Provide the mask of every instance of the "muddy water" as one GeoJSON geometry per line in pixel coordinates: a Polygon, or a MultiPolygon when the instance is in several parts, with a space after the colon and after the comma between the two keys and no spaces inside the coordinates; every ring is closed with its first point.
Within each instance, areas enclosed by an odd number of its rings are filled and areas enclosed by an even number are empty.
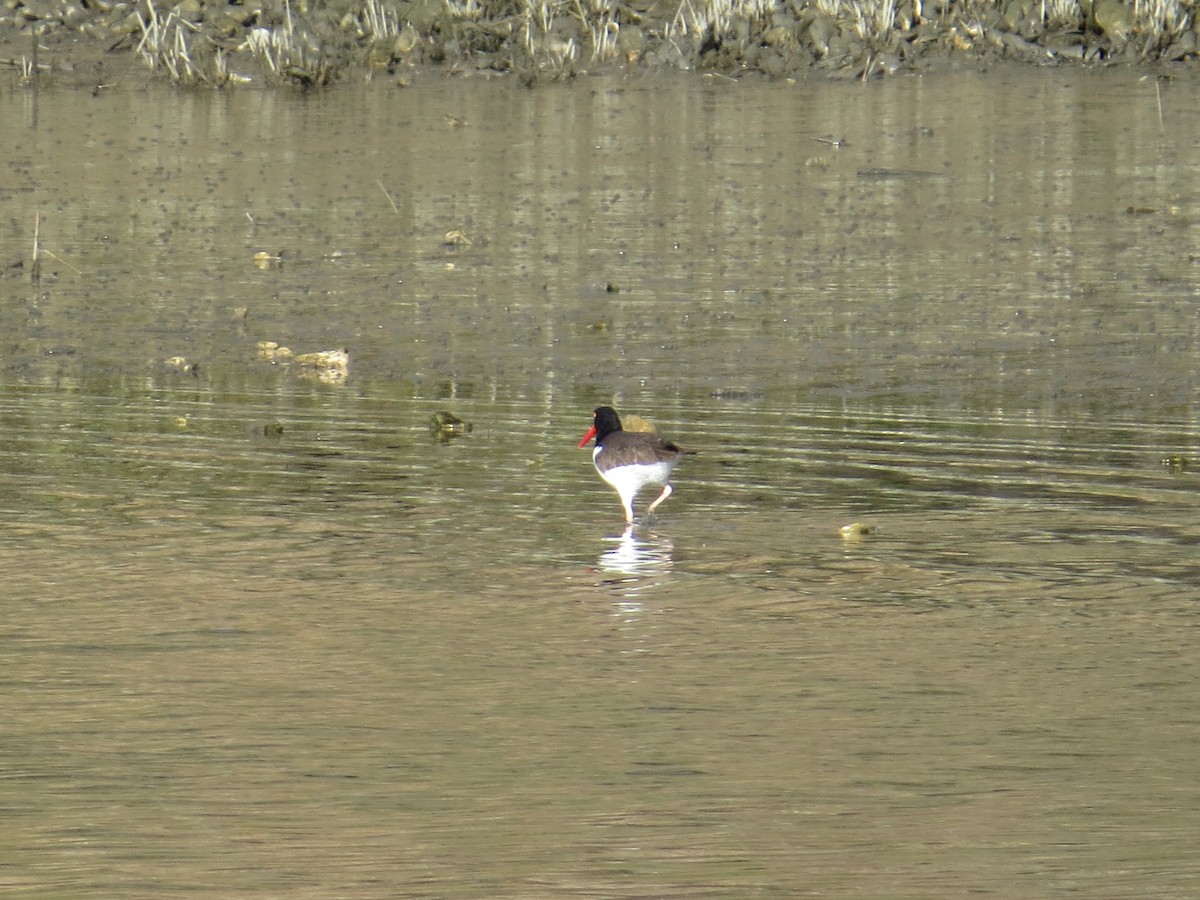
{"type": "Polygon", "coordinates": [[[1198,90],[1186,81],[1156,85],[1128,73],[998,72],[869,84],[737,85],[709,79],[590,81],[529,91],[476,81],[340,88],[327,94],[185,93],[122,86],[91,94],[5,90],[0,381],[4,715],[0,887],[32,896],[547,897],[576,896],[1194,896],[1198,787],[1196,471],[1181,465],[1196,449],[1198,90]],[[598,400],[656,418],[668,435],[695,448],[655,522],[622,535],[619,506],[574,445],[598,400]],[[302,351],[349,348],[348,380],[328,385],[255,355],[261,339],[302,351]],[[442,408],[474,423],[470,435],[439,441],[427,423],[442,408]],[[32,286],[28,264],[38,212],[43,273],[32,286]],[[864,522],[872,533],[846,542],[838,527],[864,522]],[[283,253],[282,264],[254,265],[254,252],[283,253]],[[162,362],[178,355],[200,366],[190,373],[162,362]]]}

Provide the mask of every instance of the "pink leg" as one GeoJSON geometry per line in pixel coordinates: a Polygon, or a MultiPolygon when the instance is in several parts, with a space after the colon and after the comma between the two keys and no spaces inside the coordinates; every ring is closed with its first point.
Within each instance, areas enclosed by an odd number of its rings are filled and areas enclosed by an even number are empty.
{"type": "Polygon", "coordinates": [[[647,508],[646,513],[648,515],[672,494],[672,487],[668,484],[663,487],[662,492],[654,502],[647,508]]]}

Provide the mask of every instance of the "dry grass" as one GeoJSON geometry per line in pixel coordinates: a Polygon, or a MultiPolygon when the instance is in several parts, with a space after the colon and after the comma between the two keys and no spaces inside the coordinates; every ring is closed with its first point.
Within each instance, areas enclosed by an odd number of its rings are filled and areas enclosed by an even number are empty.
{"type": "Polygon", "coordinates": [[[146,16],[141,20],[143,35],[135,51],[154,71],[166,71],[171,80],[181,85],[206,85],[223,86],[230,78],[225,52],[202,33],[200,27],[180,18],[173,9],[165,18],[160,18],[151,0],[146,0],[146,16]]]}
{"type": "Polygon", "coordinates": [[[562,37],[555,23],[561,16],[570,14],[564,0],[519,0],[517,21],[520,38],[520,50],[530,71],[556,79],[563,79],[575,74],[580,49],[573,37],[562,37]]]}
{"type": "Polygon", "coordinates": [[[384,5],[383,0],[366,0],[362,13],[359,18],[362,32],[373,40],[391,40],[397,37],[400,33],[402,26],[397,13],[393,7],[384,5]]]}
{"type": "Polygon", "coordinates": [[[1186,31],[1192,27],[1193,17],[1188,8],[1176,0],[1134,0],[1133,7],[1136,34],[1146,36],[1141,54],[1146,55],[1154,49],[1165,47],[1178,38],[1186,31]]]}
{"type": "MultiPolygon", "coordinates": [[[[269,81],[292,83],[305,87],[328,85],[334,81],[341,67],[324,51],[320,42],[310,31],[297,25],[291,9],[290,0],[285,0],[283,25],[273,28],[255,28],[250,30],[245,41],[238,49],[249,52],[267,74],[269,81]]],[[[381,9],[377,9],[380,27],[387,27],[385,16],[381,9]]]]}
{"type": "Polygon", "coordinates": [[[473,22],[482,19],[484,11],[483,6],[478,0],[444,0],[447,11],[452,19],[464,20],[473,22]]]}
{"type": "MultiPolygon", "coordinates": [[[[1003,28],[1012,6],[1004,0],[957,0],[951,4],[926,0],[674,0],[667,19],[654,21],[649,12],[636,12],[622,0],[441,0],[441,14],[428,32],[418,36],[393,0],[365,0],[347,20],[349,32],[320,36],[294,15],[289,0],[283,0],[282,22],[272,28],[251,28],[235,51],[253,56],[270,80],[311,85],[329,84],[343,67],[365,61],[370,50],[394,46],[408,33],[407,49],[419,42],[453,44],[459,53],[480,51],[509,58],[516,69],[533,77],[565,78],[575,74],[581,60],[605,64],[622,58],[622,28],[637,24],[638,32],[628,43],[638,48],[644,40],[672,43],[685,63],[692,61],[706,43],[729,43],[731,57],[755,44],[772,27],[793,28],[796,53],[804,42],[804,18],[813,14],[834,22],[851,56],[865,60],[864,78],[879,60],[901,56],[915,26],[932,25],[950,37],[958,33],[971,38],[953,44],[963,51],[975,46],[999,46],[979,39],[1003,28]]],[[[231,80],[226,51],[175,10],[161,15],[150,0],[144,2],[138,56],[179,84],[223,85],[231,80]]],[[[1127,34],[1106,36],[1117,53],[1126,45],[1140,57],[1152,57],[1172,46],[1193,27],[1196,0],[1124,0],[1128,14],[1127,34]]],[[[1097,35],[1085,0],[1033,0],[1022,8],[1021,38],[1036,42],[1045,34],[1051,51],[1057,36],[1073,33],[1093,42],[1097,35]]]]}
{"type": "Polygon", "coordinates": [[[588,0],[585,8],[583,0],[575,0],[575,13],[591,43],[591,60],[605,62],[618,58],[619,50],[619,5],[617,0],[588,0]]]}
{"type": "Polygon", "coordinates": [[[777,5],[774,0],[689,0],[682,0],[669,29],[672,36],[701,38],[710,35],[717,40],[732,34],[734,24],[742,20],[760,28],[768,22],[777,5]]]}

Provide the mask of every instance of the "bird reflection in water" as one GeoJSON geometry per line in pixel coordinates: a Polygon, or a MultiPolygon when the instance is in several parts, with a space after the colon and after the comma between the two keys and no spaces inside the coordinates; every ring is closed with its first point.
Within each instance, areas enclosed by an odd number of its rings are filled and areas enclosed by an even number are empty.
{"type": "Polygon", "coordinates": [[[619,536],[610,538],[614,545],[602,553],[598,561],[598,568],[604,576],[603,583],[632,585],[640,588],[652,585],[673,569],[673,544],[668,538],[645,532],[638,533],[631,525],[619,536]]]}

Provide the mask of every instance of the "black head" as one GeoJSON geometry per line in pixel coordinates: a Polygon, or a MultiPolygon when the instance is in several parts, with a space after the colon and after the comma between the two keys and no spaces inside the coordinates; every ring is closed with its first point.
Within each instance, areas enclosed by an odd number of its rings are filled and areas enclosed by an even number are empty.
{"type": "Polygon", "coordinates": [[[622,426],[619,416],[612,407],[602,406],[594,409],[594,426],[596,434],[596,441],[598,445],[603,443],[605,438],[611,434],[622,431],[622,426]]]}

